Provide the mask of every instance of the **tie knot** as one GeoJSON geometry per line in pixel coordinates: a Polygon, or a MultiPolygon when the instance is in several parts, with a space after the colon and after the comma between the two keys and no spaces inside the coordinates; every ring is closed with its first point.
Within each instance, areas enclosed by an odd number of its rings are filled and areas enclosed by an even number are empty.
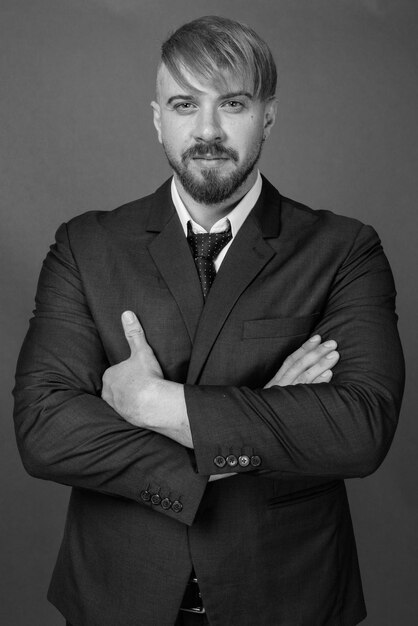
{"type": "Polygon", "coordinates": [[[189,222],[188,227],[188,235],[187,239],[193,254],[194,258],[203,258],[212,261],[232,238],[230,225],[227,230],[217,233],[194,233],[189,222]]]}

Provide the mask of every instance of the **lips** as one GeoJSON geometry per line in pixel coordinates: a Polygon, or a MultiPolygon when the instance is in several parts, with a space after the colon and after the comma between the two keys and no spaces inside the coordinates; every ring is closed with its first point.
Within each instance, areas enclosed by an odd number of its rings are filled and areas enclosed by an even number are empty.
{"type": "Polygon", "coordinates": [[[198,144],[186,150],[182,156],[183,163],[190,159],[210,161],[230,160],[238,162],[239,158],[238,153],[231,148],[227,148],[216,144],[210,145],[198,144]]]}
{"type": "Polygon", "coordinates": [[[213,156],[215,157],[209,156],[197,156],[192,158],[195,160],[210,160],[208,161],[217,160],[225,160],[229,159],[229,157],[225,157],[213,156]]]}

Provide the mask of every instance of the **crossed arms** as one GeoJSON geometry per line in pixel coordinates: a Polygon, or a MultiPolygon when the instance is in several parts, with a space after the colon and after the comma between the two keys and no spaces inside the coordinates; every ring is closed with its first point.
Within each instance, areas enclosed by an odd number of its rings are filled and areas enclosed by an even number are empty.
{"type": "MultiPolygon", "coordinates": [[[[157,490],[163,486],[183,502],[182,521],[191,524],[210,475],[223,474],[228,470],[214,467],[213,458],[221,442],[227,447],[253,441],[263,457],[263,468],[283,475],[348,477],[364,475],[374,471],[386,454],[394,433],[403,387],[403,362],[397,333],[393,302],[394,290],[390,271],[375,235],[365,231],[359,236],[345,265],[340,271],[316,331],[321,337],[338,339],[341,358],[331,384],[279,384],[283,371],[263,389],[230,386],[180,385],[163,380],[151,349],[144,344],[147,384],[139,400],[148,409],[138,412],[146,427],[127,421],[138,418],[137,411],[125,413],[118,399],[110,399],[118,387],[107,381],[119,370],[111,369],[95,322],[87,305],[82,278],[72,252],[67,230],[64,226],[57,234],[57,244],[46,259],[38,287],[36,314],[22,348],[17,371],[15,420],[18,444],[26,469],[34,476],[139,501],[142,488],[157,490]],[[178,419],[165,419],[174,409],[178,419]],[[106,371],[104,387],[101,378],[106,371]],[[119,408],[116,412],[109,401],[119,408]]],[[[131,380],[136,394],[139,383],[135,374],[131,380]]]]}
{"type": "MultiPolygon", "coordinates": [[[[184,395],[184,385],[164,380],[163,373],[152,349],[147,342],[141,324],[133,312],[127,311],[122,314],[123,329],[132,353],[128,359],[107,369],[103,376],[102,398],[124,419],[132,425],[157,432],[189,448],[194,448],[184,395]]],[[[330,382],[332,375],[332,369],[339,359],[336,342],[331,340],[321,343],[320,335],[314,335],[286,359],[273,378],[265,384],[266,389],[276,385],[281,387],[298,384],[313,384],[330,382]]]]}

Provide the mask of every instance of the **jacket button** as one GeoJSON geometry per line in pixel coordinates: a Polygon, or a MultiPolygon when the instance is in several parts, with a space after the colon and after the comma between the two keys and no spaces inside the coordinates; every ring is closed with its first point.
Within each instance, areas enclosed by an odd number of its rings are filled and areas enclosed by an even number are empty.
{"type": "Polygon", "coordinates": [[[226,459],[227,464],[231,467],[237,466],[238,460],[236,456],[231,454],[232,455],[227,456],[226,459]]]}
{"type": "Polygon", "coordinates": [[[168,510],[171,506],[171,501],[168,497],[164,497],[161,502],[161,506],[164,510],[168,510]]]}
{"type": "Polygon", "coordinates": [[[153,494],[151,497],[151,503],[154,505],[159,505],[161,502],[161,496],[157,493],[158,494],[153,494]]]}
{"type": "Polygon", "coordinates": [[[151,493],[147,490],[142,490],[140,494],[141,499],[145,502],[149,502],[151,498],[151,493]]]}
{"type": "Polygon", "coordinates": [[[180,501],[176,500],[171,504],[171,506],[172,510],[176,513],[180,513],[182,511],[183,507],[182,503],[180,501]]]}
{"type": "Polygon", "coordinates": [[[252,466],[257,467],[261,465],[261,457],[257,455],[252,455],[250,461],[252,466]]]}
{"type": "Polygon", "coordinates": [[[238,462],[241,467],[246,467],[249,465],[250,461],[250,459],[248,455],[242,455],[238,457],[238,462]]]}
{"type": "Polygon", "coordinates": [[[226,459],[223,456],[219,455],[215,457],[213,461],[216,466],[220,468],[224,467],[226,463],[226,459]]]}

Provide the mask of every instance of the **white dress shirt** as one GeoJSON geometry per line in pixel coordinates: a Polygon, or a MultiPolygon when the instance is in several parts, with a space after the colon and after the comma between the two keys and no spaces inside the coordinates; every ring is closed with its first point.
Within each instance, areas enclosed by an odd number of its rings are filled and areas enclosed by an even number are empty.
{"type": "Polygon", "coordinates": [[[194,233],[217,233],[225,231],[228,227],[228,221],[231,226],[232,239],[221,251],[214,261],[215,269],[217,272],[232,242],[248,215],[255,205],[260,195],[262,187],[262,180],[259,170],[258,172],[256,182],[230,213],[216,222],[208,232],[193,220],[185,206],[177,190],[174,178],[172,179],[171,190],[172,199],[177,212],[186,237],[188,233],[187,228],[188,222],[190,222],[194,233]]]}

